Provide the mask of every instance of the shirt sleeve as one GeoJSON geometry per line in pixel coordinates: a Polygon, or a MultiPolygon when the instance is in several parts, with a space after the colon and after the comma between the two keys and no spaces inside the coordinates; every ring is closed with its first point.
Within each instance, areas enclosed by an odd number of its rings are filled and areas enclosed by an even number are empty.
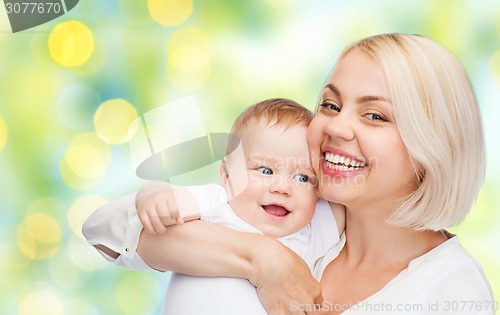
{"type": "Polygon", "coordinates": [[[195,200],[199,208],[201,220],[210,222],[210,217],[213,209],[219,206],[228,202],[226,193],[223,187],[219,185],[215,184],[207,184],[209,185],[195,186],[187,186],[186,188],[195,200]]]}
{"type": "MultiPolygon", "coordinates": [[[[97,248],[98,252],[108,261],[119,266],[129,269],[136,270],[154,270],[143,261],[136,251],[143,226],[138,216],[135,204],[136,193],[132,193],[124,196],[97,209],[85,222],[82,229],[82,233],[90,245],[103,245],[116,252],[121,255],[115,259],[97,248]]],[[[212,184],[200,186],[190,186],[186,188],[193,197],[198,205],[200,211],[200,215],[202,220],[209,216],[213,208],[227,202],[225,191],[220,185],[212,184]]]]}
{"type": "Polygon", "coordinates": [[[124,196],[97,209],[84,223],[82,229],[82,233],[90,245],[103,245],[116,252],[121,255],[115,259],[100,250],[96,248],[98,251],[107,261],[125,268],[136,270],[154,270],[145,263],[136,252],[141,231],[143,227],[138,217],[135,205],[136,192],[124,196]]]}

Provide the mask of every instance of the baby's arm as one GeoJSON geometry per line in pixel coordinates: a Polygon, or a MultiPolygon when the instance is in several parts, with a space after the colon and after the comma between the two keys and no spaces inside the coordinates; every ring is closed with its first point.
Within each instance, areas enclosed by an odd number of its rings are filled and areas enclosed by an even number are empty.
{"type": "MultiPolygon", "coordinates": [[[[182,187],[174,186],[174,188],[165,183],[150,184],[149,189],[145,189],[139,197],[135,193],[126,195],[106,204],[95,210],[85,222],[82,228],[82,232],[90,245],[94,246],[105,259],[113,263],[129,269],[138,270],[150,269],[147,264],[143,262],[136,251],[143,226],[138,216],[136,205],[137,200],[148,211],[150,206],[155,204],[155,198],[162,199],[162,194],[169,195],[161,190],[168,186],[171,193],[175,190],[174,199],[183,201],[180,206],[181,216],[186,220],[196,218],[198,214],[197,209],[206,214],[207,209],[227,201],[223,188],[217,185],[191,186],[187,188],[188,192],[182,187]],[[192,203],[192,196],[198,205],[192,203]]],[[[159,215],[155,218],[160,221],[159,215]]],[[[155,207],[153,211],[159,211],[155,207]]],[[[168,220],[164,215],[163,219],[168,220]]]]}

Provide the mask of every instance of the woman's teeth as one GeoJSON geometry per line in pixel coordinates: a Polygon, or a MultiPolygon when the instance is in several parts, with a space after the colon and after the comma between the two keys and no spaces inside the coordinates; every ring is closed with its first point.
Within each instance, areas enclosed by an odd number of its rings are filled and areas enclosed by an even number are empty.
{"type": "Polygon", "coordinates": [[[366,163],[340,155],[331,153],[325,153],[325,161],[326,166],[334,170],[341,171],[351,171],[358,170],[362,168],[366,167],[366,163]]]}

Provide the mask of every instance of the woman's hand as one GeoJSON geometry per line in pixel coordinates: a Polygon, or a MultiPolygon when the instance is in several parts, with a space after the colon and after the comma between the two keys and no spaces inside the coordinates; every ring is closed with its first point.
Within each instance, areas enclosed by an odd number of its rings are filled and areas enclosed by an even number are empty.
{"type": "Polygon", "coordinates": [[[314,305],[321,305],[323,298],[321,292],[321,288],[318,282],[312,275],[306,263],[299,256],[276,240],[271,238],[262,239],[257,246],[253,246],[250,260],[253,267],[251,270],[252,274],[248,276],[249,281],[256,287],[260,300],[270,315],[287,314],[312,314],[314,309],[314,305]]]}
{"type": "Polygon", "coordinates": [[[292,251],[273,238],[257,234],[240,232],[199,220],[180,226],[172,226],[167,233],[154,235],[142,232],[137,251],[142,259],[151,267],[158,270],[169,270],[193,276],[200,276],[233,277],[247,279],[256,287],[260,300],[270,315],[293,314],[311,314],[310,308],[317,304],[321,305],[323,301],[319,284],[312,276],[306,263],[292,251]]]}

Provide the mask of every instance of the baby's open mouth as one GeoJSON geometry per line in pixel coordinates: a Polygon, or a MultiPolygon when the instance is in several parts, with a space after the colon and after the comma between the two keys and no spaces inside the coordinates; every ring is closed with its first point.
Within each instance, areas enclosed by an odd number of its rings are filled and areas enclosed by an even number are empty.
{"type": "Polygon", "coordinates": [[[284,207],[280,205],[272,204],[268,205],[262,205],[262,207],[268,214],[279,217],[283,217],[287,216],[290,212],[284,207]]]}

